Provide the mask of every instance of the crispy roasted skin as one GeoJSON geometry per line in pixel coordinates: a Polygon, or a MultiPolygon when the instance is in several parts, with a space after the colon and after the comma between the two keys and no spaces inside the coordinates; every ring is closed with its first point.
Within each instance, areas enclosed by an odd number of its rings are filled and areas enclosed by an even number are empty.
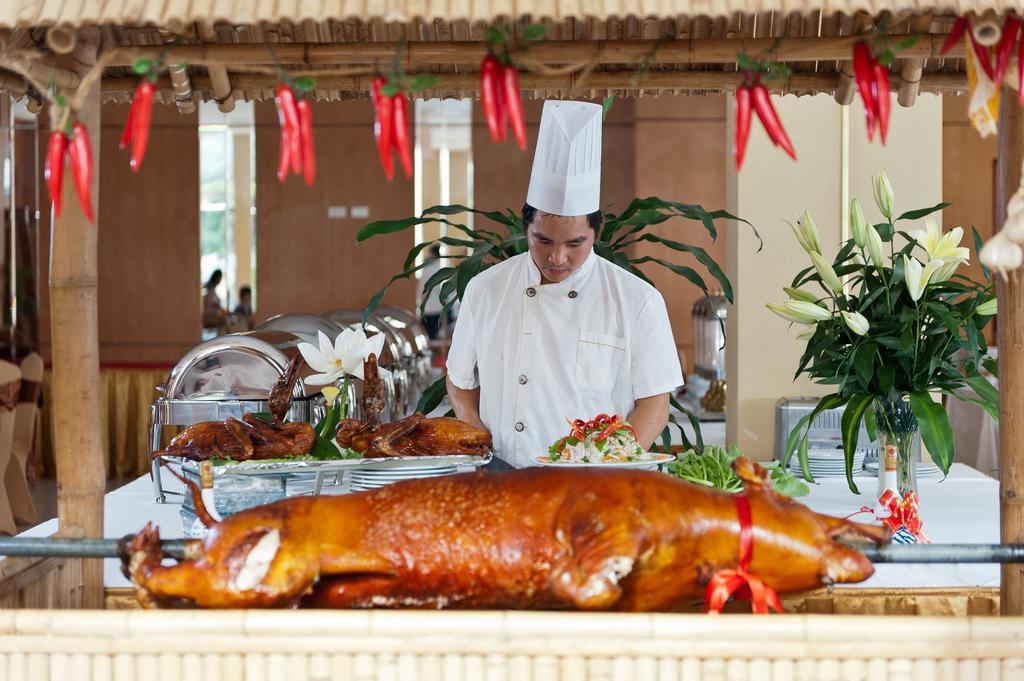
{"type": "MultiPolygon", "coordinates": [[[[297,497],[238,513],[215,525],[205,540],[191,544],[188,559],[174,566],[162,566],[158,535],[148,527],[130,542],[126,568],[145,606],[169,606],[182,603],[215,608],[306,606],[344,608],[376,607],[667,610],[700,599],[710,576],[719,569],[737,566],[739,549],[737,511],[731,495],[653,472],[595,469],[560,470],[545,468],[407,481],[373,491],[337,497],[297,497]]],[[[806,590],[826,584],[862,581],[874,570],[864,555],[835,541],[841,535],[877,542],[888,540],[887,530],[822,515],[765,487],[756,476],[747,485],[756,535],[750,570],[781,593],[806,590]]]]}
{"type": "Polygon", "coordinates": [[[165,450],[154,452],[152,456],[168,455],[199,461],[215,458],[241,461],[278,458],[307,454],[312,448],[315,441],[315,433],[311,424],[300,422],[285,423],[284,419],[291,406],[293,389],[301,364],[301,356],[297,355],[281,378],[276,383],[269,396],[269,407],[272,418],[271,424],[251,414],[244,414],[241,420],[231,418],[217,422],[202,422],[191,425],[173,438],[165,450]]]}
{"type": "Polygon", "coordinates": [[[364,385],[361,403],[364,416],[363,420],[345,419],[337,426],[335,437],[339,445],[360,452],[367,458],[443,455],[486,455],[492,447],[492,439],[490,433],[454,418],[428,418],[419,412],[394,422],[382,424],[379,419],[383,408],[383,386],[380,380],[375,356],[371,353],[364,365],[364,385]]]}

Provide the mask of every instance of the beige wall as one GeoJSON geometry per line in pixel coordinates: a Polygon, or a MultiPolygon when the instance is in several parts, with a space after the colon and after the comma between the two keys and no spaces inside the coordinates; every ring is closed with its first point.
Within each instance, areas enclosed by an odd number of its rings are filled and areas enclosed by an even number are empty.
{"type": "Polygon", "coordinates": [[[870,221],[879,218],[873,205],[870,175],[885,169],[895,186],[897,211],[931,205],[940,201],[942,189],[942,120],[941,99],[922,95],[911,110],[895,106],[888,146],[867,143],[859,101],[845,111],[829,96],[822,96],[773,98],[796,148],[800,163],[794,163],[770,145],[762,130],[755,124],[743,171],[738,175],[730,169],[727,180],[729,209],[758,225],[765,242],[764,251],[754,255],[754,238],[742,228],[727,244],[729,271],[737,290],[736,306],[728,324],[728,412],[727,439],[757,458],[770,458],[774,452],[775,435],[774,420],[776,399],[785,396],[820,396],[830,392],[829,387],[816,385],[803,378],[792,380],[805,344],[795,339],[796,331],[764,307],[767,302],[779,302],[785,297],[780,288],[810,262],[782,220],[791,219],[804,208],[809,209],[820,231],[823,251],[833,255],[844,234],[849,196],[858,197],[870,221]]]}
{"type": "MultiPolygon", "coordinates": [[[[105,363],[173,363],[199,340],[200,324],[199,240],[198,221],[199,203],[197,117],[181,115],[171,106],[155,105],[150,139],[143,167],[137,174],[130,171],[127,152],[117,149],[128,106],[109,104],[102,107],[101,134],[92,133],[93,152],[100,154],[99,229],[99,323],[100,360],[105,363]]],[[[40,334],[43,356],[49,360],[50,333],[48,297],[49,225],[48,196],[40,176],[40,197],[44,205],[39,234],[40,334]]],[[[62,198],[65,202],[76,201],[72,192],[62,198]]],[[[41,131],[40,140],[43,145],[49,131],[41,131]]]]}

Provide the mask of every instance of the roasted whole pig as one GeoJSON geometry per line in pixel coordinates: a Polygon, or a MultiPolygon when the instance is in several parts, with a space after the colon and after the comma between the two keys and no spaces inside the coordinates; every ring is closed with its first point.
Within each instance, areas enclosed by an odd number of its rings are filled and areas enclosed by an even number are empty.
{"type": "Polygon", "coordinates": [[[364,365],[364,386],[361,404],[364,416],[363,420],[347,419],[341,421],[335,432],[336,440],[341,447],[346,447],[362,453],[367,458],[443,455],[487,455],[492,445],[491,434],[455,418],[427,418],[420,412],[391,423],[381,424],[380,417],[383,407],[383,386],[377,370],[376,357],[371,353],[364,365]]]}
{"type": "MultiPolygon", "coordinates": [[[[369,492],[333,497],[296,497],[241,512],[215,524],[206,539],[189,542],[183,562],[163,567],[158,532],[148,526],[126,545],[125,571],[136,586],[140,602],[148,607],[192,604],[212,608],[287,607],[367,608],[372,607],[665,610],[700,599],[710,577],[719,569],[735,567],[739,558],[737,509],[732,495],[656,473],[630,470],[533,468],[505,473],[479,473],[402,482],[369,492]]],[[[876,542],[888,541],[888,530],[822,515],[771,490],[757,466],[741,459],[738,468],[746,483],[755,537],[750,571],[780,593],[812,589],[826,584],[863,581],[874,572],[864,555],[835,541],[840,537],[876,542]]]]}
{"type": "Polygon", "coordinates": [[[301,355],[296,355],[283,376],[277,381],[269,397],[269,409],[273,420],[269,423],[251,414],[245,414],[241,419],[229,418],[223,421],[200,422],[189,426],[171,440],[166,449],[154,452],[153,457],[165,455],[200,461],[214,458],[241,461],[279,458],[308,454],[315,441],[315,433],[312,425],[302,422],[285,423],[284,419],[291,407],[292,393],[302,362],[301,355]]]}

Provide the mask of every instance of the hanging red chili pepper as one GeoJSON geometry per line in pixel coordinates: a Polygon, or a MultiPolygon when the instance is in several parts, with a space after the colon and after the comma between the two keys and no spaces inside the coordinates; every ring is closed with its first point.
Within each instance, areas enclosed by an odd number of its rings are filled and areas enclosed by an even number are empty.
{"type": "Polygon", "coordinates": [[[747,142],[749,138],[751,117],[751,95],[749,84],[744,83],[737,89],[735,97],[736,111],[733,151],[736,170],[740,170],[744,159],[747,142]]]}
{"type": "Polygon", "coordinates": [[[137,86],[130,111],[129,120],[126,124],[131,126],[131,141],[132,147],[130,159],[130,167],[135,173],[140,169],[148,143],[150,132],[152,113],[152,106],[156,88],[154,83],[147,79],[137,86]]]}
{"type": "Polygon", "coordinates": [[[76,122],[73,127],[72,135],[67,148],[77,195],[84,214],[89,222],[94,222],[94,219],[90,196],[92,173],[92,154],[88,131],[80,122],[76,122]]]}
{"type": "Polygon", "coordinates": [[[375,109],[375,124],[374,129],[379,157],[387,179],[391,181],[394,175],[393,162],[391,151],[393,144],[393,99],[389,96],[385,96],[382,91],[387,82],[383,76],[376,76],[372,82],[372,98],[375,109]]]}
{"type": "Polygon", "coordinates": [[[859,41],[854,45],[853,54],[853,65],[855,80],[865,110],[867,133],[870,142],[873,138],[877,121],[876,114],[878,110],[876,96],[874,69],[875,60],[872,56],[869,45],[864,41],[859,41]]]}
{"type": "Polygon", "coordinates": [[[517,67],[511,64],[503,67],[502,72],[502,87],[505,106],[518,147],[522,150],[526,150],[526,131],[521,99],[517,67]]]}
{"type": "Polygon", "coordinates": [[[940,55],[944,56],[959,42],[968,26],[968,21],[966,17],[958,17],[940,50],[940,55]]]}
{"type": "Polygon", "coordinates": [[[776,112],[767,89],[760,81],[756,81],[750,87],[753,108],[773,143],[783,149],[792,159],[796,160],[795,150],[776,112]]]}
{"type": "Polygon", "coordinates": [[[406,178],[411,179],[413,174],[412,141],[409,136],[407,101],[403,93],[399,91],[393,98],[394,120],[393,127],[395,144],[406,178]]]}
{"type": "Polygon", "coordinates": [[[276,101],[278,114],[280,134],[279,163],[278,165],[277,176],[279,183],[285,182],[291,167],[291,146],[292,131],[285,113],[284,107],[281,105],[280,101],[276,101]]]}
{"type": "Polygon", "coordinates": [[[501,66],[496,56],[490,53],[481,62],[480,81],[481,103],[491,139],[496,142],[504,140],[504,131],[503,110],[501,98],[501,88],[499,84],[499,75],[501,71],[501,66]]]}
{"type": "Polygon", "coordinates": [[[302,174],[302,142],[296,101],[294,92],[288,84],[280,84],[275,91],[275,100],[287,126],[290,165],[292,174],[302,174]]]}
{"type": "Polygon", "coordinates": [[[301,134],[303,174],[305,182],[308,186],[312,187],[314,183],[316,166],[315,159],[315,151],[313,139],[313,129],[311,104],[307,99],[302,99],[297,102],[297,112],[301,134]]]}
{"type": "Polygon", "coordinates": [[[1020,18],[1011,15],[1007,17],[1002,28],[1001,37],[996,50],[997,58],[995,70],[995,83],[996,87],[1001,87],[1004,76],[1008,67],[1013,48],[1016,42],[1021,23],[1020,18]]]}
{"type": "Polygon", "coordinates": [[[61,200],[64,162],[64,158],[68,143],[67,135],[62,131],[57,130],[51,133],[49,138],[44,175],[53,206],[54,217],[59,216],[61,211],[61,200]]]}
{"type": "Polygon", "coordinates": [[[890,94],[891,90],[889,73],[888,68],[876,60],[873,65],[874,85],[874,95],[876,99],[876,117],[878,124],[882,143],[886,144],[891,105],[890,94]]]}
{"type": "Polygon", "coordinates": [[[119,149],[124,150],[128,146],[131,141],[133,132],[133,118],[135,107],[135,99],[133,99],[129,109],[128,115],[126,119],[122,134],[119,143],[119,149]]]}
{"type": "Polygon", "coordinates": [[[977,42],[972,30],[968,30],[967,33],[970,43],[980,66],[988,78],[994,82],[994,72],[991,60],[991,56],[988,48],[977,42]]]}

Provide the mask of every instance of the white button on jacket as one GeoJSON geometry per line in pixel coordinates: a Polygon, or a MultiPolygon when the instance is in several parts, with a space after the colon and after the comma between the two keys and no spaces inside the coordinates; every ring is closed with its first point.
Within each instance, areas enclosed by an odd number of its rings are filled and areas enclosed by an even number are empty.
{"type": "Polygon", "coordinates": [[[672,391],[684,382],[664,301],[659,292],[641,279],[591,252],[580,268],[560,283],[541,285],[541,274],[528,253],[515,256],[480,273],[466,287],[447,362],[448,377],[456,386],[468,390],[480,387],[480,418],[493,435],[496,454],[517,467],[533,466],[537,457],[546,455],[551,444],[568,432],[568,421],[578,418],[590,420],[600,412],[628,417],[638,399],[672,391]]]}

